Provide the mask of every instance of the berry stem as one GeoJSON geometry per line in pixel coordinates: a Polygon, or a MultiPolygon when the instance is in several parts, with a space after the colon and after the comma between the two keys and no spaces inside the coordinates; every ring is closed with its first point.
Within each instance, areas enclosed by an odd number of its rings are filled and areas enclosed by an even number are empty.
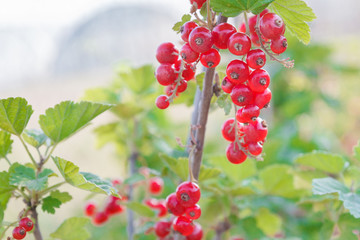
{"type": "Polygon", "coordinates": [[[212,30],[214,26],[213,23],[212,15],[210,7],[210,0],[208,0],[206,1],[207,13],[207,21],[208,27],[210,31],[212,30]]]}
{"type": "Polygon", "coordinates": [[[173,100],[176,96],[177,90],[181,83],[182,77],[182,73],[184,70],[185,63],[182,59],[181,62],[181,64],[180,69],[178,73],[178,77],[175,82],[176,84],[174,89],[172,93],[167,100],[168,102],[172,103],[173,100]]]}
{"type": "Polygon", "coordinates": [[[6,155],[5,157],[4,157],[6,161],[7,161],[10,166],[12,165],[12,164],[8,158],[7,157],[6,155]]]}
{"type": "Polygon", "coordinates": [[[19,136],[18,136],[27,153],[30,158],[32,162],[35,167],[39,167],[38,166],[34,158],[30,152],[26,144],[22,138],[20,134],[19,136]]]}
{"type": "Polygon", "coordinates": [[[196,11],[193,13],[193,14],[195,18],[196,18],[199,23],[200,26],[205,26],[208,24],[206,22],[201,19],[198,15],[196,11]]]}
{"type": "Polygon", "coordinates": [[[244,11],[244,18],[246,30],[246,36],[247,34],[250,38],[250,27],[249,26],[247,13],[248,12],[244,11]]]}
{"type": "Polygon", "coordinates": [[[4,237],[6,232],[10,227],[15,226],[18,224],[18,221],[14,221],[16,222],[13,222],[7,225],[6,229],[5,227],[0,237],[0,239],[4,239],[2,238],[4,237]]]}

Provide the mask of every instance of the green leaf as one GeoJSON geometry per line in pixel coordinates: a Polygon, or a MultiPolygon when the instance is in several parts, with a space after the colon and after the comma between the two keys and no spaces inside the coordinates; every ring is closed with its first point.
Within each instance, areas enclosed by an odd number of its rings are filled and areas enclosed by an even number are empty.
{"type": "Polygon", "coordinates": [[[360,231],[360,221],[359,219],[355,219],[354,217],[347,213],[345,214],[343,214],[339,217],[338,224],[340,232],[340,235],[338,239],[351,240],[356,240],[358,239],[354,233],[352,232],[355,230],[360,231]]]}
{"type": "Polygon", "coordinates": [[[205,72],[203,72],[201,73],[197,75],[196,74],[195,81],[196,79],[196,84],[200,89],[202,92],[203,88],[203,83],[205,76],[205,72]]]}
{"type": "Polygon", "coordinates": [[[0,102],[0,128],[15,135],[19,136],[25,128],[33,112],[31,105],[28,105],[27,101],[23,98],[19,97],[15,98],[1,99],[0,102]]]}
{"type": "Polygon", "coordinates": [[[341,172],[344,168],[345,164],[345,160],[339,155],[327,153],[326,152],[314,151],[314,152],[302,155],[295,160],[295,163],[305,166],[324,171],[330,173],[336,174],[341,172]]]}
{"type": "Polygon", "coordinates": [[[354,148],[354,155],[356,159],[360,161],[360,140],[358,143],[354,148]]]}
{"type": "Polygon", "coordinates": [[[49,138],[45,135],[43,131],[38,129],[33,129],[29,130],[25,130],[22,135],[23,138],[27,143],[36,148],[38,148],[44,144],[49,138]]]}
{"type": "Polygon", "coordinates": [[[175,24],[172,29],[176,32],[179,33],[181,28],[183,24],[191,20],[191,16],[190,14],[186,14],[182,16],[181,21],[180,21],[176,23],[175,24]]]}
{"type": "Polygon", "coordinates": [[[217,168],[208,167],[203,165],[202,165],[200,169],[199,177],[199,181],[201,181],[201,182],[205,180],[216,178],[221,174],[221,170],[217,168]]]}
{"type": "Polygon", "coordinates": [[[86,125],[93,119],[100,114],[109,109],[111,105],[100,104],[98,103],[85,102],[75,103],[71,101],[65,101],[58,104],[53,108],[46,109],[45,115],[40,115],[39,123],[41,127],[44,132],[53,142],[57,143],[67,138],[86,125]]]}
{"type": "Polygon", "coordinates": [[[1,224],[3,220],[4,216],[4,210],[2,206],[0,204],[0,226],[2,226],[2,224],[1,224]]]}
{"type": "Polygon", "coordinates": [[[254,188],[253,187],[245,186],[237,186],[232,188],[228,191],[231,196],[244,196],[251,195],[255,194],[254,188]]]}
{"type": "Polygon", "coordinates": [[[119,88],[124,88],[123,84],[124,85],[134,92],[137,93],[137,97],[142,94],[150,92],[149,91],[150,88],[151,90],[151,85],[153,85],[156,81],[154,74],[154,69],[152,65],[145,65],[141,67],[137,68],[133,68],[128,66],[123,65],[119,67],[121,68],[118,74],[118,79],[117,79],[115,84],[119,84],[119,88]]]}
{"type": "Polygon", "coordinates": [[[144,110],[144,108],[134,103],[128,102],[126,103],[120,103],[115,106],[110,110],[119,117],[123,119],[130,119],[134,117],[136,115],[143,112],[144,110]]]}
{"type": "Polygon", "coordinates": [[[53,174],[53,171],[49,169],[44,169],[37,177],[35,172],[36,171],[32,168],[21,165],[20,165],[13,169],[13,171],[10,175],[9,184],[17,186],[26,187],[30,190],[32,190],[39,191],[45,189],[47,185],[49,175],[53,174]]]}
{"type": "Polygon", "coordinates": [[[232,106],[232,101],[228,94],[224,93],[223,93],[217,98],[216,102],[219,107],[224,109],[225,115],[228,115],[231,111],[232,106]]]}
{"type": "Polygon", "coordinates": [[[85,226],[89,224],[90,223],[90,219],[83,217],[73,217],[64,221],[60,226],[55,232],[50,234],[50,236],[57,239],[66,240],[85,240],[91,237],[90,233],[86,230],[85,226]]]}
{"type": "Polygon", "coordinates": [[[186,158],[179,158],[177,159],[164,154],[159,154],[160,157],[168,168],[176,174],[180,179],[185,180],[187,179],[189,170],[188,169],[188,159],[186,158]]]}
{"type": "Polygon", "coordinates": [[[307,22],[313,21],[316,17],[313,11],[304,1],[300,0],[277,0],[269,6],[269,9],[279,15],[283,20],[286,26],[286,30],[296,37],[305,44],[308,44],[310,41],[310,28],[307,22]]]}
{"type": "Polygon", "coordinates": [[[279,232],[281,230],[282,220],[279,216],[270,212],[269,209],[265,208],[260,208],[255,217],[256,221],[256,226],[260,229],[268,236],[272,236],[279,232]]]}
{"type": "Polygon", "coordinates": [[[0,158],[5,158],[6,155],[10,153],[11,153],[12,146],[13,140],[11,140],[11,134],[8,133],[4,131],[0,131],[0,158]]]}
{"type": "Polygon", "coordinates": [[[79,172],[79,167],[75,165],[75,164],[71,162],[58,157],[53,157],[53,159],[60,172],[64,178],[66,182],[75,187],[88,191],[96,193],[100,193],[110,195],[118,196],[117,191],[114,187],[113,189],[111,182],[101,179],[97,176],[93,174],[89,173],[79,172]]]}
{"type": "Polygon", "coordinates": [[[61,201],[56,198],[54,198],[50,196],[43,198],[42,203],[42,210],[45,212],[49,212],[47,213],[54,214],[55,212],[55,208],[59,208],[62,203],[61,202],[61,201]]]}
{"type": "Polygon", "coordinates": [[[322,195],[332,193],[347,193],[350,191],[345,185],[338,181],[332,178],[328,177],[327,178],[313,179],[312,183],[313,187],[312,192],[313,190],[313,194],[320,195],[322,195]]]}
{"type": "Polygon", "coordinates": [[[342,200],[345,208],[349,210],[350,214],[354,216],[356,218],[360,218],[360,196],[359,194],[351,193],[341,193],[340,196],[340,200],[342,200]]]}
{"type": "Polygon", "coordinates": [[[72,196],[67,192],[60,192],[59,190],[55,190],[50,193],[50,197],[51,197],[58,200],[62,203],[65,203],[71,200],[72,200],[72,196]]]}
{"type": "MultiPolygon", "coordinates": [[[[15,186],[11,186],[9,182],[10,173],[4,171],[2,172],[0,172],[0,206],[4,209],[6,209],[7,204],[9,200],[12,195],[12,192],[15,188],[15,186]]],[[[17,165],[16,163],[12,165],[17,165]]]]}
{"type": "Polygon", "coordinates": [[[131,209],[135,212],[142,216],[147,217],[153,217],[155,216],[155,212],[153,211],[147,206],[137,202],[130,202],[126,204],[127,207],[131,209]]]}
{"type": "Polygon", "coordinates": [[[135,174],[130,177],[124,180],[124,184],[128,184],[131,185],[138,182],[142,181],[146,180],[145,179],[144,175],[140,174],[135,174]]]}
{"type": "Polygon", "coordinates": [[[244,11],[250,11],[255,14],[258,14],[264,10],[268,5],[274,1],[275,0],[211,0],[210,2],[211,6],[214,11],[219,13],[221,12],[223,16],[228,17],[233,17],[237,16],[244,11]]]}

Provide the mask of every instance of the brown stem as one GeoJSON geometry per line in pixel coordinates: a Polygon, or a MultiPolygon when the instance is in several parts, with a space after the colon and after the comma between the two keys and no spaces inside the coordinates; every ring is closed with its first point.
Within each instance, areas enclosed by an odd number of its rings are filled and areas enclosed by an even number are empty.
{"type": "Polygon", "coordinates": [[[231,228],[231,226],[230,222],[226,219],[225,220],[218,223],[215,229],[216,236],[215,234],[214,240],[222,240],[222,235],[231,228]]]}
{"type": "Polygon", "coordinates": [[[37,209],[36,211],[37,206],[33,206],[32,208],[31,206],[30,214],[32,218],[34,221],[34,229],[33,233],[35,238],[35,240],[41,240],[43,239],[42,234],[41,234],[39,225],[38,216],[37,209]]]}

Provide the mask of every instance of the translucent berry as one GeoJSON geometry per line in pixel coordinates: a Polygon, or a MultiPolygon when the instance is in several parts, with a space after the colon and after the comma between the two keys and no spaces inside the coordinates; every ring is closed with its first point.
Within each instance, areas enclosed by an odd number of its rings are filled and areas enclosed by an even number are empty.
{"type": "Polygon", "coordinates": [[[283,35],[285,30],[285,25],[283,21],[279,16],[274,13],[267,13],[261,17],[259,27],[260,25],[260,31],[262,35],[266,38],[271,39],[276,39],[280,37],[280,35],[283,35]]]}
{"type": "Polygon", "coordinates": [[[172,225],[174,230],[178,232],[184,236],[188,236],[189,235],[193,232],[195,227],[194,226],[192,223],[192,220],[183,216],[177,216],[173,221],[173,225],[172,225]]]}
{"type": "Polygon", "coordinates": [[[248,85],[251,90],[256,93],[260,93],[265,91],[269,85],[270,83],[270,77],[266,70],[262,69],[256,69],[250,74],[249,78],[248,85]]]}
{"type": "MultiPolygon", "coordinates": [[[[174,84],[170,85],[169,85],[165,87],[165,93],[167,96],[171,96],[173,94],[174,90],[174,84]]],[[[176,96],[178,96],[178,93],[176,93],[176,96]]]]}
{"type": "Polygon", "coordinates": [[[167,42],[166,43],[162,43],[157,49],[156,53],[156,57],[159,63],[164,64],[172,64],[176,62],[178,58],[179,54],[179,52],[175,47],[173,43],[167,42]]]}
{"type": "Polygon", "coordinates": [[[24,228],[27,232],[32,230],[34,226],[33,222],[30,218],[24,217],[26,218],[22,218],[19,222],[19,227],[20,227],[24,228]]]}
{"type": "Polygon", "coordinates": [[[95,204],[96,203],[89,202],[91,203],[87,203],[85,206],[85,207],[84,211],[86,216],[93,216],[95,213],[97,208],[95,204]]]}
{"type": "Polygon", "coordinates": [[[231,98],[234,104],[238,105],[239,106],[243,106],[251,104],[255,103],[254,102],[254,94],[250,89],[249,87],[243,84],[239,84],[239,85],[234,86],[231,92],[231,98]]]}
{"type": "Polygon", "coordinates": [[[222,88],[225,93],[231,93],[232,89],[234,86],[234,84],[226,77],[224,77],[224,78],[221,85],[222,88]]]}
{"type": "Polygon", "coordinates": [[[155,224],[154,228],[155,230],[155,234],[159,237],[165,237],[170,233],[171,229],[171,227],[172,223],[167,221],[159,221],[155,224]]]}
{"type": "Polygon", "coordinates": [[[20,227],[15,227],[13,230],[12,235],[14,239],[21,239],[25,238],[26,234],[26,230],[24,228],[20,227]]]}
{"type": "Polygon", "coordinates": [[[196,61],[199,57],[199,53],[194,51],[190,46],[189,43],[186,43],[181,49],[180,54],[181,58],[186,62],[188,63],[192,63],[196,61]]]}
{"type": "Polygon", "coordinates": [[[239,56],[247,54],[251,47],[251,41],[249,37],[245,34],[243,33],[237,32],[232,35],[231,36],[228,41],[228,48],[231,53],[235,55],[239,56]]]}
{"type": "Polygon", "coordinates": [[[209,68],[213,68],[217,67],[220,62],[221,57],[220,56],[219,52],[215,49],[213,48],[208,51],[200,55],[200,61],[204,67],[209,68]]]}
{"type": "Polygon", "coordinates": [[[186,237],[186,240],[201,240],[203,236],[203,231],[201,225],[197,223],[194,223],[194,229],[192,233],[186,237]]]}
{"type": "Polygon", "coordinates": [[[95,214],[93,218],[93,224],[96,225],[101,225],[105,223],[109,219],[109,215],[105,212],[99,212],[95,214]]]}
{"type": "Polygon", "coordinates": [[[160,217],[164,217],[167,213],[167,209],[165,203],[162,201],[160,202],[155,205],[154,206],[154,210],[155,208],[158,212],[157,216],[160,217]]]}
{"type": "Polygon", "coordinates": [[[203,5],[206,1],[207,0],[190,0],[190,3],[193,5],[195,5],[196,3],[197,9],[201,9],[203,5]]]}
{"type": "Polygon", "coordinates": [[[198,24],[194,23],[196,22],[190,21],[188,22],[187,22],[180,28],[181,38],[184,40],[182,41],[188,42],[189,35],[194,28],[198,27],[198,24]]]}
{"type": "Polygon", "coordinates": [[[236,59],[236,60],[231,61],[228,65],[226,70],[226,74],[228,78],[231,82],[235,84],[239,84],[245,82],[247,79],[248,81],[249,74],[249,70],[248,66],[245,62],[236,59]]]}
{"type": "Polygon", "coordinates": [[[196,183],[192,182],[188,181],[190,182],[184,182],[179,185],[176,190],[176,196],[177,198],[183,206],[187,208],[188,207],[195,205],[200,199],[201,192],[199,187],[196,183]]]}
{"type": "Polygon", "coordinates": [[[185,64],[184,67],[184,71],[183,69],[182,75],[181,75],[184,80],[189,81],[193,79],[194,79],[195,73],[195,68],[193,64],[185,64]]]}
{"type": "Polygon", "coordinates": [[[264,66],[266,62],[266,56],[264,52],[260,49],[253,49],[255,50],[250,50],[247,55],[246,61],[249,67],[253,68],[254,69],[258,69],[264,66]]]}
{"type": "Polygon", "coordinates": [[[258,106],[261,109],[268,106],[272,97],[272,94],[270,89],[268,87],[264,92],[255,94],[254,104],[258,106]]]}
{"type": "Polygon", "coordinates": [[[176,194],[175,193],[171,193],[166,199],[166,206],[169,212],[176,216],[180,216],[180,215],[184,214],[184,213],[186,209],[180,202],[177,198],[176,194]]]}
{"type": "Polygon", "coordinates": [[[243,127],[244,139],[245,143],[248,144],[252,142],[259,142],[264,141],[267,135],[268,131],[266,122],[260,118],[257,118],[254,122],[250,122],[248,125],[244,125],[243,127]]]}
{"type": "Polygon", "coordinates": [[[168,100],[169,99],[168,96],[164,95],[160,95],[160,97],[159,95],[155,101],[156,106],[160,109],[167,109],[165,108],[169,107],[170,103],[168,100]]]}
{"type": "Polygon", "coordinates": [[[234,142],[229,144],[226,150],[226,156],[229,161],[234,164],[239,164],[243,162],[247,159],[247,155],[241,150],[239,148],[237,143],[234,142]]]}
{"type": "Polygon", "coordinates": [[[194,206],[187,208],[185,212],[185,216],[190,219],[194,220],[198,219],[201,215],[201,209],[199,205],[197,204],[194,205],[194,206]]]}
{"type": "Polygon", "coordinates": [[[235,32],[236,34],[236,28],[230,24],[228,23],[222,23],[215,26],[212,31],[213,41],[214,39],[214,44],[217,48],[222,49],[227,49],[228,45],[228,41],[231,35],[232,36],[235,32]]]}
{"type": "MultiPolygon", "coordinates": [[[[223,123],[221,131],[222,131],[222,135],[224,138],[226,140],[231,142],[235,141],[235,132],[234,119],[232,118],[230,119],[228,119],[223,123]]],[[[239,129],[239,124],[238,127],[237,129],[239,129]]]]}
{"type": "Polygon", "coordinates": [[[124,211],[123,205],[122,207],[117,201],[109,201],[106,206],[105,211],[107,215],[113,215],[118,214],[124,211]]]}
{"type": "Polygon", "coordinates": [[[252,143],[248,143],[247,148],[250,154],[255,155],[253,156],[257,156],[261,154],[263,148],[263,144],[262,146],[261,142],[250,142],[252,143]]]}
{"type": "Polygon", "coordinates": [[[255,121],[257,117],[258,117],[260,113],[260,109],[257,105],[253,104],[249,104],[251,105],[247,105],[237,111],[236,116],[237,121],[238,121],[241,123],[248,123],[252,121],[255,121]]]}
{"type": "Polygon", "coordinates": [[[213,44],[213,38],[211,33],[210,30],[204,27],[196,27],[196,28],[192,30],[189,36],[189,43],[191,48],[195,51],[199,53],[203,53],[209,51],[211,48],[213,44]]]}
{"type": "Polygon", "coordinates": [[[157,195],[161,193],[163,189],[164,182],[163,182],[162,178],[156,177],[154,177],[149,180],[149,184],[148,188],[150,193],[154,195],[157,195]]]}
{"type": "Polygon", "coordinates": [[[280,54],[284,52],[287,48],[287,40],[284,36],[280,36],[279,38],[272,40],[271,41],[270,47],[273,52],[277,54],[280,54]]]}
{"type": "Polygon", "coordinates": [[[171,64],[162,64],[156,69],[155,76],[156,78],[159,83],[160,84],[164,86],[170,85],[170,84],[174,83],[178,76],[178,75],[175,71],[175,70],[171,64]]]}
{"type": "Polygon", "coordinates": [[[187,88],[187,81],[183,80],[181,80],[179,85],[177,89],[177,92],[180,93],[184,92],[187,88]]]}

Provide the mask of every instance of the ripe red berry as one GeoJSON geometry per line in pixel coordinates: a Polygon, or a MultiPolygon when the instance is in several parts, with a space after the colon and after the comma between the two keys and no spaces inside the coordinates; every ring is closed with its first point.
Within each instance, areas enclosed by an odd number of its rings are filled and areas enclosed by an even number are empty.
{"type": "Polygon", "coordinates": [[[105,223],[109,218],[108,214],[105,212],[99,212],[97,213],[96,213],[93,219],[93,224],[99,226],[97,225],[101,225],[105,223]]]}
{"type": "Polygon", "coordinates": [[[144,202],[145,204],[151,208],[153,208],[158,204],[158,200],[157,199],[149,198],[151,199],[146,199],[144,202]]]}
{"type": "Polygon", "coordinates": [[[195,52],[202,53],[206,52],[210,50],[213,44],[213,38],[211,33],[210,30],[204,27],[196,27],[196,28],[192,30],[189,36],[189,42],[190,46],[195,52]]]}
{"type": "Polygon", "coordinates": [[[261,154],[263,147],[263,145],[259,142],[250,142],[249,144],[248,142],[247,148],[250,154],[255,155],[253,156],[257,156],[261,154]]]}
{"type": "Polygon", "coordinates": [[[190,0],[190,3],[193,5],[195,5],[196,3],[197,9],[201,9],[203,5],[206,1],[207,0],[190,0]]]}
{"type": "Polygon", "coordinates": [[[258,106],[261,109],[268,106],[270,102],[272,95],[271,91],[268,87],[263,93],[259,93],[255,94],[254,104],[258,106]]]}
{"type": "Polygon", "coordinates": [[[116,202],[118,201],[109,201],[106,206],[105,211],[107,215],[113,215],[118,214],[122,212],[123,212],[124,208],[118,203],[116,202]]]}
{"type": "Polygon", "coordinates": [[[195,68],[193,64],[185,64],[184,67],[184,71],[183,69],[182,75],[181,75],[184,80],[189,81],[193,79],[194,79],[195,73],[195,68]]]}
{"type": "Polygon", "coordinates": [[[246,27],[245,23],[242,23],[239,28],[239,32],[245,33],[246,31],[246,27]]]}
{"type": "Polygon", "coordinates": [[[155,101],[156,106],[160,109],[167,109],[165,108],[169,107],[170,103],[168,100],[168,96],[164,95],[160,95],[160,97],[159,95],[155,101]]]}
{"type": "Polygon", "coordinates": [[[222,88],[225,93],[231,93],[232,89],[234,86],[234,84],[226,77],[224,77],[224,78],[221,85],[222,88]]]}
{"type": "Polygon", "coordinates": [[[194,220],[198,219],[201,215],[201,209],[199,205],[198,204],[194,204],[196,205],[190,207],[186,209],[185,214],[186,217],[190,219],[194,220]]]}
{"type": "Polygon", "coordinates": [[[251,104],[255,103],[254,102],[254,94],[250,89],[249,87],[243,84],[239,84],[239,85],[234,86],[231,92],[231,98],[234,104],[238,105],[239,106],[243,106],[251,104]]]}
{"type": "MultiPolygon", "coordinates": [[[[233,142],[234,140],[235,142],[235,132],[234,119],[232,118],[230,119],[228,119],[223,123],[221,131],[222,131],[222,134],[225,140],[233,142]]],[[[236,124],[238,124],[238,128],[237,129],[241,128],[240,127],[239,123],[236,124]]]]}
{"type": "Polygon", "coordinates": [[[271,41],[270,47],[273,52],[277,54],[280,54],[284,52],[287,48],[287,40],[284,36],[280,36],[279,38],[272,40],[271,41]]]}
{"type": "Polygon", "coordinates": [[[188,236],[189,235],[193,232],[195,227],[194,226],[192,223],[192,220],[189,219],[183,216],[177,216],[173,221],[173,229],[178,232],[184,236],[188,236]]]}
{"type": "Polygon", "coordinates": [[[93,216],[95,214],[96,210],[97,207],[96,207],[95,203],[90,203],[92,202],[88,203],[85,206],[85,207],[84,211],[86,216],[93,216]]]}
{"type": "Polygon", "coordinates": [[[260,118],[257,118],[256,121],[252,122],[251,121],[248,125],[244,125],[243,130],[244,136],[244,140],[246,144],[253,142],[257,142],[264,141],[267,135],[267,133],[268,131],[266,122],[260,118]]]}
{"type": "Polygon", "coordinates": [[[237,121],[238,121],[241,123],[248,123],[252,121],[255,121],[257,117],[258,117],[260,113],[260,109],[257,105],[253,104],[249,104],[251,105],[247,105],[237,111],[236,116],[237,121]]]}
{"type": "Polygon", "coordinates": [[[270,83],[270,77],[266,70],[262,69],[256,69],[250,74],[249,78],[248,85],[251,90],[256,93],[260,93],[265,91],[269,85],[270,83]]]}
{"type": "Polygon", "coordinates": [[[179,54],[179,52],[175,47],[173,43],[167,42],[166,43],[162,43],[157,49],[156,53],[156,57],[160,64],[172,64],[176,62],[178,58],[179,54]]]}
{"type": "Polygon", "coordinates": [[[182,215],[185,211],[186,210],[185,208],[180,202],[177,198],[176,194],[175,193],[171,193],[166,199],[166,206],[169,212],[176,216],[178,216],[182,215]]]}
{"type": "Polygon", "coordinates": [[[194,229],[192,233],[186,237],[186,240],[201,240],[203,236],[203,232],[200,224],[196,223],[194,223],[194,229]]]}
{"type": "Polygon", "coordinates": [[[214,44],[217,48],[222,49],[226,49],[228,46],[228,41],[231,35],[232,36],[235,32],[236,34],[236,28],[230,24],[228,23],[222,23],[215,26],[212,31],[213,41],[214,39],[214,44]]]}
{"type": "Polygon", "coordinates": [[[248,66],[245,62],[236,59],[236,60],[231,61],[228,65],[226,70],[226,74],[229,80],[236,85],[245,82],[247,79],[248,81],[249,74],[249,70],[248,66]]]}
{"type": "Polygon", "coordinates": [[[12,235],[14,239],[21,239],[25,238],[26,234],[26,230],[22,227],[15,227],[13,230],[12,235]]]}
{"type": "Polygon", "coordinates": [[[172,223],[167,221],[159,221],[155,224],[154,228],[155,230],[155,234],[159,237],[165,237],[170,233],[171,229],[171,227],[172,223]]]}
{"type": "Polygon", "coordinates": [[[188,181],[189,182],[184,182],[179,185],[178,186],[176,190],[176,196],[177,198],[183,206],[187,208],[192,206],[196,204],[200,199],[201,192],[199,187],[196,183],[188,181]]]}
{"type": "Polygon", "coordinates": [[[231,36],[228,41],[228,48],[231,53],[235,55],[239,56],[247,54],[251,47],[251,41],[249,37],[245,34],[243,33],[237,32],[232,35],[231,36]]]}
{"type": "Polygon", "coordinates": [[[285,30],[285,25],[283,21],[279,16],[274,13],[267,13],[261,17],[259,27],[260,25],[260,30],[262,34],[265,38],[272,39],[276,39],[280,37],[280,35],[283,35],[285,30]]]}
{"type": "Polygon", "coordinates": [[[191,21],[184,23],[184,24],[180,29],[181,37],[183,41],[188,42],[189,35],[194,28],[198,27],[198,24],[194,23],[196,22],[191,21]]]}
{"type": "Polygon", "coordinates": [[[247,55],[246,61],[249,67],[253,68],[254,69],[258,69],[264,66],[266,62],[266,56],[264,52],[260,49],[253,49],[255,50],[250,50],[247,55]]]}
{"type": "Polygon", "coordinates": [[[154,177],[149,180],[149,184],[148,188],[150,193],[154,195],[157,195],[161,193],[163,189],[164,182],[163,182],[162,178],[156,177],[154,177]]]}
{"type": "MultiPolygon", "coordinates": [[[[250,37],[251,41],[253,45],[259,47],[261,46],[259,37],[256,32],[250,35],[250,37]]],[[[269,40],[267,39],[262,36],[262,43],[264,44],[269,40]]]]}
{"type": "Polygon", "coordinates": [[[160,84],[164,86],[170,85],[170,84],[174,83],[178,76],[178,75],[175,71],[175,70],[171,64],[162,64],[156,69],[155,76],[156,78],[159,83],[160,84]]]}
{"type": "Polygon", "coordinates": [[[160,202],[156,204],[153,208],[157,210],[158,212],[157,216],[159,217],[163,217],[167,214],[167,210],[166,206],[164,202],[160,202]]]}
{"type": "MultiPolygon", "coordinates": [[[[174,84],[170,85],[169,85],[165,87],[165,93],[167,96],[171,96],[173,94],[174,88],[174,84]]],[[[176,96],[178,96],[178,93],[176,93],[176,96]]]]}
{"type": "Polygon", "coordinates": [[[180,54],[181,58],[186,62],[188,63],[192,63],[196,61],[199,57],[199,53],[194,51],[190,46],[189,43],[186,43],[181,49],[180,54]]]}
{"type": "Polygon", "coordinates": [[[26,218],[22,218],[19,222],[19,227],[20,227],[24,228],[27,232],[32,230],[34,226],[33,222],[30,218],[24,217],[26,218]]]}
{"type": "Polygon", "coordinates": [[[181,80],[179,85],[177,89],[177,93],[181,93],[185,91],[187,88],[187,82],[185,80],[181,80]]]}
{"type": "Polygon", "coordinates": [[[237,145],[238,144],[233,142],[229,144],[226,150],[226,156],[229,161],[234,164],[239,164],[243,162],[247,159],[247,156],[242,150],[241,151],[237,145]]]}
{"type": "Polygon", "coordinates": [[[217,67],[220,62],[221,58],[220,53],[215,49],[213,48],[208,51],[200,55],[200,61],[204,67],[209,68],[213,68],[217,67]]]}

